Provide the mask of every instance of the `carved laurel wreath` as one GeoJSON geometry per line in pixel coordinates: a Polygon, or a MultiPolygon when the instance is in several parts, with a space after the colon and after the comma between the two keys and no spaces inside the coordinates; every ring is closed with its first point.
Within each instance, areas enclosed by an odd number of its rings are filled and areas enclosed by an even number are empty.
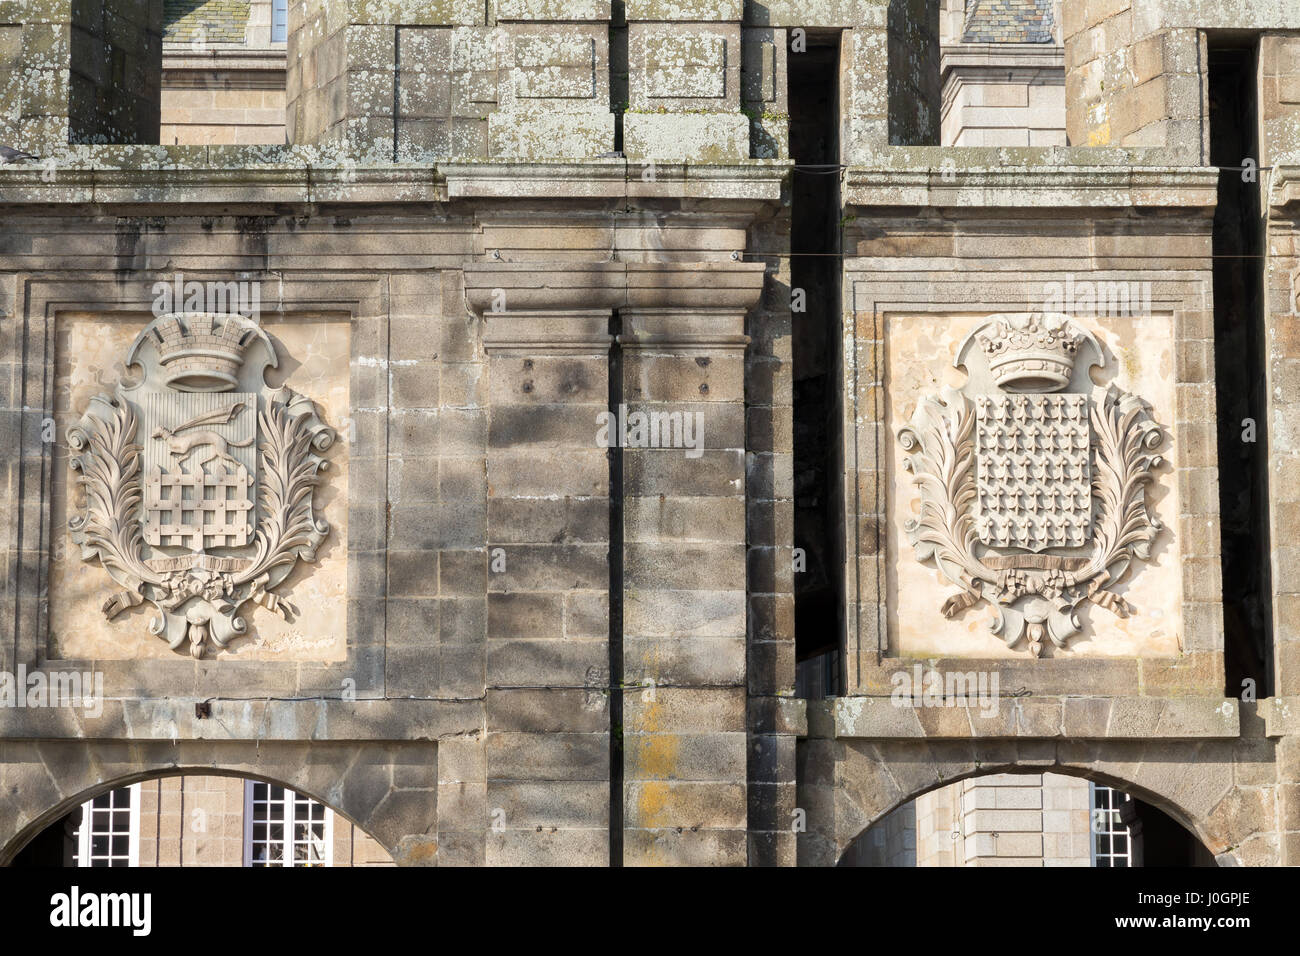
{"type": "MultiPolygon", "coordinates": [[[[85,495],[85,509],[69,521],[73,540],[81,546],[83,560],[98,559],[122,589],[101,606],[108,619],[148,598],[166,613],[198,595],[229,617],[229,629],[238,635],[247,632],[247,622],[235,612],[250,599],[290,620],[298,610],[274,591],[298,560],[314,562],[318,546],[330,529],[313,511],[312,492],[328,463],[316,455],[332,445],[335,433],[319,421],[310,400],[285,388],[270,396],[261,415],[261,474],[259,497],[262,511],[251,560],[238,561],[236,570],[189,570],[159,572],[144,558],[140,515],[142,446],[136,442],[137,419],[129,401],[98,396],[93,402],[104,411],[87,416],[68,430],[70,447],[79,454],[70,461],[85,495]]],[[[194,657],[201,657],[207,638],[222,647],[226,639],[205,621],[193,621],[172,646],[188,637],[194,657]]],[[[165,631],[164,614],[158,614],[148,627],[155,636],[165,631]]]]}
{"type": "Polygon", "coordinates": [[[1034,657],[1040,654],[1044,633],[1059,647],[1080,630],[1077,607],[1089,601],[1127,618],[1131,605],[1108,588],[1125,577],[1133,558],[1149,559],[1151,544],[1162,526],[1146,507],[1145,486],[1164,459],[1152,453],[1165,439],[1143,400],[1111,386],[1101,403],[1092,403],[1091,424],[1096,437],[1092,489],[1097,509],[1091,554],[1067,558],[1056,555],[992,556],[980,543],[970,506],[976,497],[974,428],[976,421],[974,404],[956,389],[944,388],[942,396],[923,399],[910,425],[899,430],[899,440],[908,457],[906,464],[921,492],[921,514],[906,523],[905,530],[919,560],[933,561],[942,574],[963,590],[946,600],[941,612],[950,619],[983,600],[989,602],[998,614],[990,627],[1013,647],[1027,634],[1034,657]],[[1047,613],[1028,612],[1013,606],[1037,595],[1050,607],[1047,613]]]}

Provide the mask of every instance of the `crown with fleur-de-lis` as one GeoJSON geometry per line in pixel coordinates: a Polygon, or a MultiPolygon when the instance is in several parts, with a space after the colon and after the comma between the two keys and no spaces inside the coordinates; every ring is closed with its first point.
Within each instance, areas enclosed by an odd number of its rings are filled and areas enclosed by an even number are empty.
{"type": "Polygon", "coordinates": [[[980,346],[989,359],[990,371],[998,387],[1030,392],[1052,392],[1066,387],[1072,378],[1079,347],[1083,337],[1072,328],[1067,316],[1038,313],[1024,313],[995,317],[977,336],[980,346]]]}

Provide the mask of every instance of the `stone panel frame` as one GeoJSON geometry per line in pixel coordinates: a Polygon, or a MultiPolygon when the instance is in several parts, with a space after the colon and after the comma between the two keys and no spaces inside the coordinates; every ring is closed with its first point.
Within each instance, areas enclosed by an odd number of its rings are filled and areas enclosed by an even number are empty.
{"type": "MultiPolygon", "coordinates": [[[[1223,690],[1223,649],[1216,461],[1213,326],[1208,259],[1174,278],[1154,260],[1120,273],[1114,260],[1080,261],[1076,270],[1061,262],[1076,254],[1073,248],[1056,256],[1045,250],[1036,254],[1044,269],[1034,273],[1035,282],[1064,281],[1067,273],[1098,281],[1149,281],[1152,285],[1151,313],[1172,315],[1176,335],[1174,432],[1181,456],[1176,470],[1181,510],[1177,528],[1183,565],[1183,654],[1177,658],[1007,660],[971,658],[932,662],[941,669],[980,669],[998,672],[1003,687],[1047,694],[1083,692],[1118,696],[1194,694],[1221,697],[1223,690]],[[1180,438],[1189,428],[1203,433],[1197,443],[1180,438]]],[[[952,282],[936,281],[936,276],[953,271],[949,260],[923,255],[903,263],[893,260],[889,272],[880,271],[881,260],[854,259],[846,261],[845,304],[845,409],[846,513],[846,694],[889,695],[892,673],[912,667],[913,659],[890,657],[880,590],[889,557],[885,552],[884,454],[889,447],[884,418],[884,321],[892,313],[958,313],[976,315],[1032,310],[1035,304],[1026,301],[1024,274],[982,267],[961,271],[952,282]]]]}
{"type": "MultiPolygon", "coordinates": [[[[107,275],[79,277],[39,276],[26,279],[14,310],[19,318],[23,361],[17,406],[22,408],[18,498],[23,512],[8,530],[7,548],[20,559],[9,570],[7,582],[13,601],[14,641],[0,649],[0,667],[12,671],[18,666],[101,671],[108,696],[155,698],[175,696],[294,696],[342,693],[344,679],[354,680],[357,696],[384,696],[385,625],[382,560],[387,535],[384,502],[367,495],[366,490],[386,486],[388,383],[382,366],[356,359],[385,351],[388,340],[387,286],[383,279],[302,273],[284,277],[277,312],[343,316],[350,318],[350,396],[356,440],[350,452],[347,558],[348,592],[347,659],[339,662],[272,662],[266,661],[155,659],[98,661],[49,658],[48,584],[52,540],[50,497],[54,477],[52,444],[40,441],[44,418],[54,418],[55,342],[60,312],[98,312],[111,319],[144,325],[152,316],[148,279],[126,285],[107,275]]],[[[229,275],[190,271],[188,279],[229,279],[229,275]]]]}

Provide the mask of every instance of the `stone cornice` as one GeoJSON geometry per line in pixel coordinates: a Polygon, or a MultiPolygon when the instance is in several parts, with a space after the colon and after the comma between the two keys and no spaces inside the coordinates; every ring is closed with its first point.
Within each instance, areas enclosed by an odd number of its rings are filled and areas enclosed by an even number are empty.
{"type": "Polygon", "coordinates": [[[93,204],[154,205],[293,203],[355,203],[378,204],[446,201],[446,188],[435,166],[350,166],[322,159],[325,165],[270,163],[255,165],[228,165],[218,162],[122,166],[55,166],[47,173],[39,163],[0,166],[0,204],[26,204],[53,207],[93,204]]]}
{"type": "Polygon", "coordinates": [[[588,355],[608,352],[613,337],[609,331],[611,309],[577,309],[563,312],[541,311],[485,311],[486,322],[483,341],[485,350],[489,352],[530,355],[542,352],[555,354],[588,355]]]}
{"type": "Polygon", "coordinates": [[[1014,71],[1050,68],[1063,69],[1065,61],[1065,48],[1051,44],[1017,43],[962,43],[943,46],[941,50],[941,73],[957,68],[979,70],[1014,71]]]}
{"type": "Polygon", "coordinates": [[[189,71],[222,72],[248,70],[283,71],[286,67],[286,49],[282,46],[274,48],[252,48],[243,46],[219,47],[213,46],[200,53],[195,51],[187,44],[165,44],[163,54],[163,71],[189,71]]]}
{"type": "Polygon", "coordinates": [[[58,207],[91,204],[204,204],[298,203],[381,204],[475,199],[600,200],[695,200],[777,203],[790,163],[764,161],[718,166],[664,163],[650,167],[620,159],[565,163],[519,163],[509,162],[402,164],[376,163],[376,157],[353,158],[310,147],[270,146],[102,146],[69,148],[65,153],[34,162],[0,166],[0,204],[26,204],[58,207]]]}
{"type": "Polygon", "coordinates": [[[1279,165],[1273,170],[1268,192],[1268,200],[1270,207],[1280,209],[1300,205],[1300,165],[1279,165]]]}
{"type": "Polygon", "coordinates": [[[621,312],[623,330],[617,341],[626,349],[653,351],[667,350],[679,353],[707,353],[719,351],[743,351],[751,340],[744,332],[744,312],[733,308],[675,306],[670,308],[628,308],[621,312]]]}
{"type": "Polygon", "coordinates": [[[929,169],[910,170],[892,167],[851,167],[846,175],[845,205],[849,207],[888,207],[892,206],[978,208],[1114,208],[1137,207],[1176,208],[1213,208],[1217,202],[1218,169],[1210,167],[1087,166],[963,166],[962,150],[952,150],[946,158],[953,164],[945,168],[937,163],[929,169]]]}
{"type": "Polygon", "coordinates": [[[782,183],[793,165],[787,161],[755,161],[731,165],[702,165],[669,162],[641,163],[618,158],[576,163],[547,163],[502,161],[468,164],[444,163],[438,168],[445,175],[449,198],[693,198],[779,201],[782,183]]]}

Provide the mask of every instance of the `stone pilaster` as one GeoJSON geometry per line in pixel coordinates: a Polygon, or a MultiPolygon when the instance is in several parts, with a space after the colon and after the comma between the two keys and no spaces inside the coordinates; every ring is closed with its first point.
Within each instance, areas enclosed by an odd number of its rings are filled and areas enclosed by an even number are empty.
{"type": "Polygon", "coordinates": [[[623,394],[630,426],[624,460],[624,738],[624,863],[743,865],[747,859],[745,479],[744,308],[722,308],[630,309],[622,311],[623,394]],[[636,447],[635,413],[647,415],[648,441],[671,445],[664,432],[681,420],[695,447],[636,447]]]}
{"type": "Polygon", "coordinates": [[[490,155],[534,160],[590,158],[614,149],[615,116],[610,110],[609,35],[610,0],[570,0],[564,3],[539,3],[522,0],[501,0],[497,10],[497,47],[501,52],[497,109],[488,119],[490,155]]]}
{"type": "Polygon", "coordinates": [[[495,61],[485,43],[485,5],[475,0],[439,0],[435,3],[406,0],[374,5],[357,0],[296,0],[288,10],[286,133],[291,144],[334,143],[354,149],[376,161],[391,160],[394,152],[429,151],[440,154],[479,155],[476,125],[451,122],[465,111],[455,106],[476,97],[464,89],[467,83],[481,89],[483,74],[495,71],[495,61]]]}
{"type": "Polygon", "coordinates": [[[1162,17],[1160,8],[1125,0],[1104,4],[1063,3],[1062,8],[1065,51],[1068,140],[1075,146],[1142,146],[1175,148],[1192,164],[1206,161],[1204,146],[1208,121],[1202,106],[1201,73],[1205,62],[1204,37],[1195,28],[1173,29],[1155,21],[1162,17]]]}
{"type": "Polygon", "coordinates": [[[789,127],[787,67],[787,31],[783,29],[746,27],[742,31],[742,63],[741,90],[742,110],[749,118],[751,154],[753,158],[766,159],[786,158],[789,154],[789,127]]]}
{"type": "Polygon", "coordinates": [[[529,284],[529,275],[497,276],[489,270],[470,275],[470,303],[484,314],[490,401],[488,436],[488,491],[487,674],[485,779],[486,863],[490,865],[606,865],[609,860],[609,461],[596,436],[608,398],[610,309],[574,307],[582,301],[581,281],[544,283],[557,286],[540,296],[537,309],[513,294],[512,281],[529,284]]]}

